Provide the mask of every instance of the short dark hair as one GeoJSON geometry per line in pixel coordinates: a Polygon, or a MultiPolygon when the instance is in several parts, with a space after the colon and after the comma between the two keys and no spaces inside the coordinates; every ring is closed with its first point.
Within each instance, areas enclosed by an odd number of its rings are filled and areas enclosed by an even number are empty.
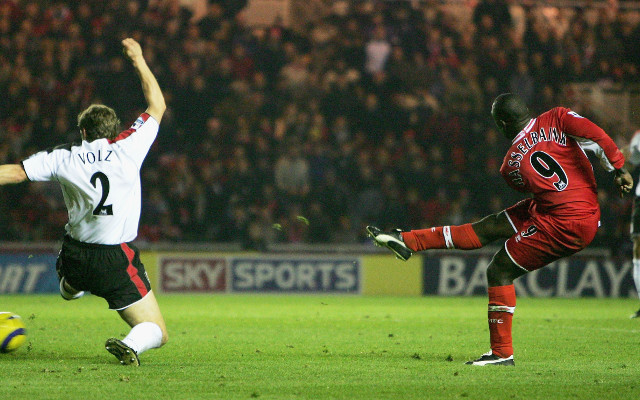
{"type": "Polygon", "coordinates": [[[119,134],[120,121],[113,109],[105,105],[93,104],[83,111],[78,116],[78,126],[80,129],[85,131],[85,138],[87,141],[91,141],[103,138],[113,139],[119,134]]]}
{"type": "Polygon", "coordinates": [[[491,114],[496,122],[499,120],[504,122],[507,126],[507,128],[521,130],[531,117],[529,109],[523,100],[517,95],[510,93],[503,93],[496,97],[492,105],[491,114]]]}

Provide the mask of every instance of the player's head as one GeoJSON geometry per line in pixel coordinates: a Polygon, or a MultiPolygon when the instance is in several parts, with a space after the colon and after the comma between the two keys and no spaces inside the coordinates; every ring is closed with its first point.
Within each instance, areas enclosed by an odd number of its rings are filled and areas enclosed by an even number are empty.
{"type": "Polygon", "coordinates": [[[93,104],[83,111],[78,116],[78,126],[80,129],[84,140],[91,141],[102,138],[113,139],[118,135],[119,131],[120,121],[116,115],[115,111],[109,107],[103,105],[93,104]]]}
{"type": "Polygon", "coordinates": [[[507,138],[512,139],[524,128],[531,118],[530,111],[522,99],[516,95],[511,93],[503,93],[496,97],[493,103],[491,111],[492,116],[496,124],[500,130],[507,138]]]}

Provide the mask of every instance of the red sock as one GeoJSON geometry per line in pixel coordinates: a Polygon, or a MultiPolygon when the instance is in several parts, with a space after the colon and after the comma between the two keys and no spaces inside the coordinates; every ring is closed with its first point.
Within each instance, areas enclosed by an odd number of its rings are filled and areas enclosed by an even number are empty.
{"type": "Polygon", "coordinates": [[[419,251],[429,249],[456,249],[469,250],[483,247],[471,224],[470,223],[459,226],[450,226],[436,227],[419,230],[413,230],[409,232],[403,232],[402,236],[405,243],[412,251],[419,251]]]}
{"type": "Polygon", "coordinates": [[[488,311],[488,318],[490,335],[491,351],[497,356],[505,358],[513,355],[512,334],[512,319],[516,304],[516,297],[514,285],[490,287],[488,289],[489,300],[488,311]]]}

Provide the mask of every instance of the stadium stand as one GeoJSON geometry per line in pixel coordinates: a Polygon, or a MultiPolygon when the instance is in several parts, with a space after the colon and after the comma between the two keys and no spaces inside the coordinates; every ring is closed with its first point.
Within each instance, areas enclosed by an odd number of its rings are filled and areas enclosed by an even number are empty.
{"type": "MultiPolygon", "coordinates": [[[[276,18],[271,24],[249,24],[237,2],[210,1],[197,11],[176,0],[131,1],[127,0],[55,2],[1,0],[0,5],[0,163],[16,162],[35,151],[78,138],[76,114],[94,101],[114,106],[125,126],[135,119],[144,103],[119,49],[121,37],[130,36],[139,39],[166,95],[169,107],[158,139],[143,168],[143,209],[139,242],[241,242],[245,248],[264,249],[271,243],[357,243],[364,240],[364,225],[428,226],[459,223],[499,210],[517,198],[500,179],[498,171],[506,146],[494,128],[488,110],[495,95],[506,90],[520,93],[537,113],[557,104],[568,106],[602,125],[620,144],[629,133],[599,114],[592,103],[571,89],[574,83],[611,87],[639,82],[640,70],[640,15],[635,2],[530,2],[526,5],[498,0],[477,2],[435,1],[326,2],[322,13],[296,21],[295,26],[285,26],[276,18]]],[[[45,184],[28,184],[0,191],[0,241],[57,241],[67,217],[60,192],[45,184]]],[[[595,244],[612,247],[627,235],[630,200],[615,198],[606,174],[599,176],[604,223],[595,244]]]]}

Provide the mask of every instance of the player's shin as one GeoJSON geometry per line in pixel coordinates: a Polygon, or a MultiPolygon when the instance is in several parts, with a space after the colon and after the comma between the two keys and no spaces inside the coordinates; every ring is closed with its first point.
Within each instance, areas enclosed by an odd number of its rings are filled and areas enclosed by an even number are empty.
{"type": "Polygon", "coordinates": [[[412,231],[402,233],[404,242],[408,247],[414,251],[420,251],[430,249],[453,249],[470,250],[482,247],[481,243],[471,224],[466,224],[458,226],[444,226],[412,231]]]}
{"type": "Polygon", "coordinates": [[[506,358],[513,355],[512,334],[512,319],[516,303],[516,297],[514,284],[504,286],[488,287],[489,302],[488,309],[488,320],[492,353],[502,358],[506,358]]]}

